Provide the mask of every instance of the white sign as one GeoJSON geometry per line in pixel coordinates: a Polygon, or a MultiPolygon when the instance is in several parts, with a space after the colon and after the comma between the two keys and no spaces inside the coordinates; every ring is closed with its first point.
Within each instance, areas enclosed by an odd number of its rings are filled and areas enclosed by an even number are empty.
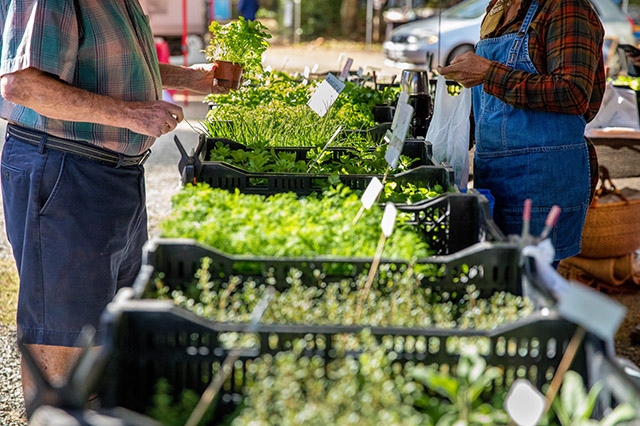
{"type": "Polygon", "coordinates": [[[362,196],[361,201],[363,205],[367,210],[370,209],[382,191],[384,186],[380,180],[376,177],[374,177],[369,183],[363,195],[362,196]]]}
{"type": "Polygon", "coordinates": [[[341,72],[339,78],[341,81],[345,81],[345,80],[347,77],[353,63],[353,59],[352,58],[348,58],[346,62],[344,67],[341,72]]]}
{"type": "Polygon", "coordinates": [[[338,97],[346,85],[330,73],[327,78],[319,85],[314,93],[308,101],[308,106],[322,118],[338,97]]]}
{"type": "Polygon", "coordinates": [[[397,123],[395,129],[393,129],[393,133],[385,154],[385,159],[392,168],[396,168],[400,156],[413,114],[413,108],[411,105],[404,103],[398,103],[394,117],[394,121],[397,123]]]}
{"type": "Polygon", "coordinates": [[[382,231],[384,235],[388,238],[392,235],[397,215],[398,211],[394,204],[390,202],[387,202],[385,208],[381,225],[382,231]]]}
{"type": "Polygon", "coordinates": [[[626,314],[626,309],[623,305],[604,295],[582,284],[576,283],[572,283],[564,289],[558,302],[557,309],[561,316],[583,327],[604,340],[613,339],[614,336],[626,314]]]}
{"type": "Polygon", "coordinates": [[[505,409],[513,421],[520,426],[533,426],[537,425],[545,410],[546,402],[545,398],[529,381],[522,379],[517,379],[511,387],[504,404],[505,409]]]}

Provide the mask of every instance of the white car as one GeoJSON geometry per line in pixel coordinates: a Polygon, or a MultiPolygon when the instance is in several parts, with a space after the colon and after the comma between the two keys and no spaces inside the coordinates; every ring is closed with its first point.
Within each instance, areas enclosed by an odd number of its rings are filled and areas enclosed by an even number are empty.
{"type": "MultiPolygon", "coordinates": [[[[449,64],[455,56],[468,51],[473,51],[475,45],[479,40],[480,28],[489,0],[467,0],[459,4],[443,11],[440,18],[437,14],[430,18],[409,23],[396,28],[391,34],[390,39],[384,42],[383,49],[386,57],[402,67],[408,64],[428,65],[432,57],[431,67],[449,64]],[[440,20],[440,35],[438,30],[440,20]]],[[[616,5],[612,0],[591,0],[603,24],[606,38],[617,37],[619,43],[635,45],[636,41],[633,32],[633,24],[616,5]]],[[[613,73],[622,66],[620,59],[617,55],[610,63],[613,73]]],[[[605,42],[605,54],[611,42],[605,42]]]]}

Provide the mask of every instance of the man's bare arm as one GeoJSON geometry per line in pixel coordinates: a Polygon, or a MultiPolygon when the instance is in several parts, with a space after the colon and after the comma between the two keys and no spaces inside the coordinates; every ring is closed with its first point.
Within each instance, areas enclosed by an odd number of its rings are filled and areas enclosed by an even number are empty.
{"type": "Polygon", "coordinates": [[[188,90],[203,94],[218,93],[227,93],[228,89],[221,88],[213,85],[215,66],[214,64],[197,64],[190,67],[185,67],[159,63],[163,87],[165,89],[188,90]]]}
{"type": "Polygon", "coordinates": [[[126,128],[134,132],[156,137],[173,130],[183,118],[183,112],[179,106],[163,101],[129,102],[106,96],[96,94],[69,85],[55,77],[34,68],[28,68],[1,77],[0,87],[2,97],[8,101],[22,105],[50,118],[69,121],[88,122],[126,128]]]}

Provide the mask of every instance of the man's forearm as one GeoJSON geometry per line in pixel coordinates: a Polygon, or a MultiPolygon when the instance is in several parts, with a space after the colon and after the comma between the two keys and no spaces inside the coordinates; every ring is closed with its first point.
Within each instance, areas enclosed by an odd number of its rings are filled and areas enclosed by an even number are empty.
{"type": "Polygon", "coordinates": [[[69,85],[47,74],[35,69],[28,69],[4,76],[3,75],[1,85],[3,98],[11,102],[17,103],[33,110],[44,116],[55,119],[70,121],[92,122],[107,125],[113,125],[113,123],[122,123],[127,120],[127,103],[110,97],[96,94],[69,85]]]}
{"type": "Polygon", "coordinates": [[[25,106],[48,118],[78,122],[88,122],[125,128],[137,133],[157,137],[174,129],[183,118],[183,112],[179,106],[159,100],[137,102],[120,100],[116,98],[97,94],[71,86],[33,67],[2,76],[0,86],[2,97],[8,101],[25,106]]]}
{"type": "Polygon", "coordinates": [[[187,90],[195,91],[201,93],[207,94],[212,92],[213,84],[213,76],[204,69],[195,68],[191,68],[161,63],[159,63],[163,87],[164,89],[187,90]]]}

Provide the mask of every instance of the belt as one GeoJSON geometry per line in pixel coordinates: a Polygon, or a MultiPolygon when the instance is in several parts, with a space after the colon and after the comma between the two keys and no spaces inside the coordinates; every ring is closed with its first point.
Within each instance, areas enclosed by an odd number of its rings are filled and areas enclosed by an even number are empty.
{"type": "Polygon", "coordinates": [[[10,136],[21,142],[40,147],[42,146],[52,149],[102,162],[117,168],[122,167],[140,166],[144,164],[152,150],[148,150],[137,156],[128,156],[85,143],[53,136],[43,132],[15,125],[10,123],[7,127],[7,131],[10,136]]]}

